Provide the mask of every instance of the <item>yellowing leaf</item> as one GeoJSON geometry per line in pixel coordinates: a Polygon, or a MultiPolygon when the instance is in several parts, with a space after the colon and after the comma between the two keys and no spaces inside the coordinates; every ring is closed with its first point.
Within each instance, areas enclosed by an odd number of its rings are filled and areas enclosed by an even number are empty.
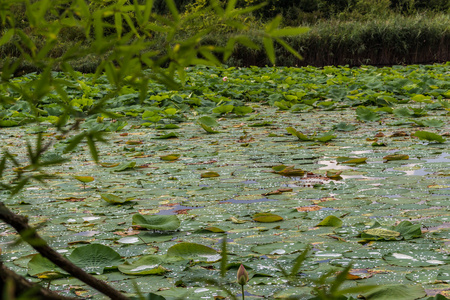
{"type": "Polygon", "coordinates": [[[388,155],[382,158],[385,159],[386,161],[403,160],[408,160],[409,158],[409,156],[404,154],[391,154],[393,155],[388,155]]]}
{"type": "Polygon", "coordinates": [[[284,219],[280,216],[275,214],[269,213],[258,213],[253,216],[253,220],[257,222],[265,223],[269,223],[281,221],[284,219]]]}
{"type": "Polygon", "coordinates": [[[169,154],[171,155],[160,156],[160,159],[166,161],[173,161],[178,160],[181,155],[179,154],[169,154]]]}
{"type": "Polygon", "coordinates": [[[94,181],[94,177],[90,176],[73,176],[74,178],[83,183],[88,183],[94,181]]]}
{"type": "Polygon", "coordinates": [[[201,178],[207,178],[218,177],[221,175],[216,172],[210,171],[211,172],[206,172],[201,174],[201,178]]]}

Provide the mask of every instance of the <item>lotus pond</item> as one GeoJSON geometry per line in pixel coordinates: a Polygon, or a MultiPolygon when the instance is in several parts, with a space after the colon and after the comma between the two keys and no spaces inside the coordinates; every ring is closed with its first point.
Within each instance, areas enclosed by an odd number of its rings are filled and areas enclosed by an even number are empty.
{"type": "MultiPolygon", "coordinates": [[[[200,280],[220,278],[221,240],[227,239],[228,270],[222,282],[235,294],[241,294],[235,278],[237,269],[242,262],[250,273],[246,299],[282,299],[297,295],[297,299],[313,298],[312,287],[306,279],[317,278],[331,270],[338,271],[353,263],[345,287],[396,284],[397,299],[426,299],[437,294],[450,296],[450,150],[445,137],[449,135],[450,64],[444,65],[379,68],[372,67],[278,68],[252,68],[244,69],[199,67],[187,70],[185,87],[180,91],[171,91],[156,83],[149,83],[149,95],[144,98],[130,86],[123,87],[120,96],[107,102],[108,109],[115,114],[114,118],[98,115],[85,119],[79,130],[107,131],[109,144],[98,144],[100,163],[92,162],[88,143],[67,152],[71,137],[62,135],[53,128],[59,117],[60,107],[50,96],[43,102],[41,124],[30,124],[30,108],[19,100],[12,106],[4,106],[0,116],[2,149],[15,153],[19,161],[25,158],[25,142],[40,133],[53,142],[52,148],[42,159],[69,158],[69,162],[48,170],[59,177],[47,181],[46,185],[30,184],[17,196],[11,198],[2,192],[2,201],[16,212],[28,216],[49,244],[74,262],[125,293],[136,294],[136,285],[142,293],[152,292],[169,299],[222,299],[228,295],[218,287],[200,280]],[[280,267],[289,270],[295,259],[309,244],[311,249],[295,280],[285,278],[280,267]]],[[[64,294],[101,299],[101,295],[36,254],[30,246],[16,242],[17,236],[11,228],[0,222],[1,258],[8,267],[35,282],[41,282],[64,294]]],[[[80,74],[76,79],[54,73],[55,77],[67,79],[66,91],[79,117],[113,88],[104,76],[93,82],[93,76],[80,74]]],[[[39,75],[32,74],[14,79],[16,86],[31,84],[39,75]]],[[[380,294],[366,295],[366,299],[389,299],[380,294]]],[[[11,180],[15,175],[12,169],[4,179],[11,180]]],[[[15,91],[4,91],[13,98],[15,91]]]]}

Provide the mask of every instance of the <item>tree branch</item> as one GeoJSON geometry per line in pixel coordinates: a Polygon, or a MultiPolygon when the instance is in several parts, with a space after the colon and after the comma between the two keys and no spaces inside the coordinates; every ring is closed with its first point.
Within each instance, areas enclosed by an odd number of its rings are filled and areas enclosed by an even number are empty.
{"type": "Polygon", "coordinates": [[[0,283],[6,284],[7,281],[12,279],[16,291],[26,291],[33,290],[36,292],[32,295],[40,298],[48,300],[77,300],[78,298],[62,296],[54,292],[49,290],[42,287],[37,284],[31,283],[21,276],[17,274],[3,265],[0,260],[0,283]]]}
{"type": "Polygon", "coordinates": [[[0,218],[15,229],[26,242],[30,244],[33,248],[43,256],[73,276],[107,296],[115,300],[128,300],[130,299],[109,285],[105,282],[98,279],[87,273],[57,252],[46,243],[46,241],[39,236],[35,229],[28,224],[28,218],[15,214],[11,211],[0,201],[0,218]]]}

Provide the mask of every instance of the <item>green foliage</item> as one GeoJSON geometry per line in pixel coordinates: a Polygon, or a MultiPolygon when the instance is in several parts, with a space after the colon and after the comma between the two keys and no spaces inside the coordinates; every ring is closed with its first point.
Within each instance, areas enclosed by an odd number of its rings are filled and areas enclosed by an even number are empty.
{"type": "Polygon", "coordinates": [[[431,132],[425,131],[416,131],[414,134],[415,137],[417,137],[422,140],[433,141],[435,141],[439,143],[443,143],[447,140],[442,137],[442,136],[431,132]]]}

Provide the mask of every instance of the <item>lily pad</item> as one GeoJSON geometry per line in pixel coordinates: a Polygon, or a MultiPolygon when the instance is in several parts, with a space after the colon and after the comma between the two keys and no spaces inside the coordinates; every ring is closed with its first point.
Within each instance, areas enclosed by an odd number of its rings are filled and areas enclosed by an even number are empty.
{"type": "Polygon", "coordinates": [[[201,178],[206,178],[219,177],[220,175],[220,174],[216,172],[210,171],[211,172],[206,172],[201,174],[201,178]]]}
{"type": "Polygon", "coordinates": [[[162,275],[168,271],[168,270],[161,266],[164,260],[160,256],[152,255],[148,255],[140,258],[132,263],[128,263],[122,264],[118,266],[119,271],[125,274],[132,275],[162,275]]]}
{"type": "Polygon", "coordinates": [[[180,221],[176,215],[147,215],[135,214],[132,218],[133,225],[137,225],[144,228],[152,230],[168,231],[172,231],[178,229],[180,225],[180,221]]]}
{"type": "Polygon", "coordinates": [[[269,223],[282,221],[284,219],[280,216],[275,214],[269,213],[258,213],[253,216],[253,220],[257,222],[264,223],[269,223]]]}
{"type": "Polygon", "coordinates": [[[131,201],[134,198],[124,198],[111,194],[100,194],[101,198],[107,202],[113,204],[120,204],[131,201]]]}
{"type": "Polygon", "coordinates": [[[180,257],[184,259],[191,259],[195,261],[212,262],[217,262],[221,257],[219,253],[215,250],[209,247],[199,244],[186,242],[182,242],[173,246],[168,249],[167,254],[168,257],[180,257]]]}
{"type": "Polygon", "coordinates": [[[387,161],[403,160],[407,160],[409,159],[409,155],[403,154],[392,154],[390,155],[384,156],[383,159],[387,161]]]}
{"type": "Polygon", "coordinates": [[[75,249],[68,258],[71,261],[76,265],[84,270],[89,273],[102,274],[105,269],[115,269],[118,265],[123,263],[124,261],[120,255],[110,247],[99,244],[92,244],[90,245],[82,246],[75,249]]]}
{"type": "Polygon", "coordinates": [[[111,169],[115,172],[119,172],[127,170],[132,169],[135,167],[136,163],[135,161],[130,161],[132,162],[122,162],[117,166],[111,169]]]}
{"type": "Polygon", "coordinates": [[[393,299],[398,300],[412,300],[421,298],[427,295],[424,288],[418,285],[387,285],[383,286],[380,286],[367,292],[362,294],[366,300],[389,300],[393,299]]]}
{"type": "Polygon", "coordinates": [[[168,155],[160,156],[160,159],[164,161],[174,161],[179,159],[181,155],[179,154],[170,154],[168,155]]]}
{"type": "Polygon", "coordinates": [[[343,223],[342,220],[335,216],[331,215],[325,218],[319,223],[315,226],[324,226],[337,227],[341,227],[343,223]]]}
{"type": "Polygon", "coordinates": [[[63,270],[50,261],[39,254],[36,254],[28,263],[28,274],[34,277],[50,279],[68,275],[68,273],[63,270]]]}
{"type": "Polygon", "coordinates": [[[417,137],[422,140],[433,141],[435,141],[439,143],[443,143],[446,141],[442,136],[431,132],[425,131],[416,131],[413,136],[417,137]]]}

